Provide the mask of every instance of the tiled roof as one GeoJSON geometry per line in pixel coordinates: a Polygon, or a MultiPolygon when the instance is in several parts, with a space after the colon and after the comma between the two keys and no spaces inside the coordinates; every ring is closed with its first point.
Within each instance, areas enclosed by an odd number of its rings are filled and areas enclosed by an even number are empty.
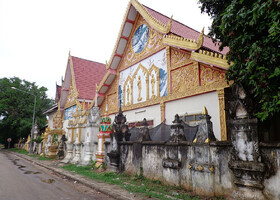
{"type": "Polygon", "coordinates": [[[61,88],[63,87],[56,84],[56,93],[55,102],[56,104],[59,100],[61,95],[61,88]]]}
{"type": "Polygon", "coordinates": [[[99,84],[106,72],[106,69],[105,64],[100,63],[87,60],[72,56],[71,55],[73,66],[74,74],[76,85],[76,87],[79,93],[79,98],[82,99],[91,100],[94,98],[96,89],[96,84],[99,84]]]}
{"type": "MultiPolygon", "coordinates": [[[[175,20],[172,20],[171,29],[171,31],[172,33],[185,38],[197,40],[199,36],[200,32],[197,31],[175,20]]],[[[206,36],[204,36],[204,41],[202,46],[209,49],[222,54],[226,54],[229,50],[228,46],[227,48],[226,46],[221,53],[219,50],[219,46],[214,43],[213,43],[212,39],[206,36]]],[[[145,7],[150,14],[159,21],[165,24],[167,24],[170,18],[150,8],[145,6],[145,7]]]]}

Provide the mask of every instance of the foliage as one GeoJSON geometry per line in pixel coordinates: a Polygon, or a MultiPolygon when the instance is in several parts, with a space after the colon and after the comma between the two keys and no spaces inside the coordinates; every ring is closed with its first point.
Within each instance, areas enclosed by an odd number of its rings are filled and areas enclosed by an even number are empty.
{"type": "Polygon", "coordinates": [[[228,80],[232,80],[236,83],[241,83],[248,92],[249,90],[256,103],[256,116],[262,120],[275,115],[280,112],[280,27],[280,1],[274,0],[254,0],[250,1],[240,0],[198,0],[201,4],[201,11],[206,13],[212,17],[213,21],[209,35],[222,43],[221,48],[228,46],[230,50],[227,56],[228,60],[234,62],[233,66],[228,70],[227,75],[228,80]]]}
{"type": "Polygon", "coordinates": [[[52,143],[57,143],[58,141],[58,134],[54,133],[52,137],[52,143]]]}
{"type": "Polygon", "coordinates": [[[36,96],[36,100],[35,119],[39,128],[46,126],[46,118],[43,112],[53,104],[53,100],[49,99],[46,94],[47,88],[43,87],[38,87],[34,82],[32,83],[25,80],[22,80],[16,77],[11,78],[4,78],[0,79],[0,116],[2,119],[0,123],[0,142],[5,142],[8,137],[12,137],[12,142],[16,142],[21,137],[27,138],[28,134],[30,134],[32,126],[33,113],[34,107],[34,96],[11,88],[13,87],[28,92],[36,96]]]}
{"type": "Polygon", "coordinates": [[[219,197],[215,198],[193,196],[190,192],[180,187],[172,186],[168,186],[163,184],[157,180],[151,180],[144,178],[143,174],[143,170],[140,169],[140,175],[129,176],[129,175],[121,173],[117,174],[113,172],[98,173],[97,171],[93,171],[91,166],[78,166],[71,164],[62,167],[62,168],[79,174],[95,180],[99,180],[110,184],[114,184],[118,185],[124,189],[128,190],[130,192],[145,196],[147,198],[155,198],[164,200],[171,199],[183,199],[188,200],[193,199],[191,200],[197,199],[195,200],[202,199],[223,199],[223,197],[219,197]]]}
{"type": "Polygon", "coordinates": [[[40,136],[38,136],[38,137],[34,139],[33,137],[32,141],[37,143],[38,144],[42,142],[43,138],[40,136]]]}

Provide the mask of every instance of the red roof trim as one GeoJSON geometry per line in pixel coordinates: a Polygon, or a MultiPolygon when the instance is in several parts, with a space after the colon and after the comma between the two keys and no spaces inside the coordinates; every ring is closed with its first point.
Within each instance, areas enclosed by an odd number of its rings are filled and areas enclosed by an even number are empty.
{"type": "Polygon", "coordinates": [[[103,93],[98,93],[98,96],[101,97],[105,97],[105,94],[103,93]]]}
{"type": "Polygon", "coordinates": [[[124,36],[119,37],[126,40],[129,40],[129,38],[124,36]]]}
{"type": "Polygon", "coordinates": [[[122,58],[122,55],[115,53],[115,56],[122,58]]]}
{"type": "Polygon", "coordinates": [[[136,22],[128,19],[126,19],[126,22],[133,24],[136,22]]]}

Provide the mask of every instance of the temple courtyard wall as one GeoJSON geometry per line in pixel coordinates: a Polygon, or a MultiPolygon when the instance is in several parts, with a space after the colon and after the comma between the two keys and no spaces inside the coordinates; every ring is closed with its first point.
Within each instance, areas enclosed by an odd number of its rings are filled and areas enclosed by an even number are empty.
{"type": "MultiPolygon", "coordinates": [[[[120,164],[124,172],[132,175],[137,174],[141,174],[150,179],[157,180],[169,185],[181,186],[186,189],[190,190],[199,195],[205,195],[218,196],[222,195],[230,197],[235,193],[240,193],[240,188],[236,186],[236,178],[229,166],[230,159],[232,150],[232,146],[231,142],[224,142],[218,141],[207,144],[194,144],[193,142],[183,141],[178,143],[166,142],[144,141],[129,141],[125,142],[120,142],[121,162],[120,164]]],[[[262,192],[267,199],[280,199],[280,144],[276,145],[262,143],[260,146],[261,155],[265,160],[266,170],[264,178],[261,181],[263,184],[262,192]]],[[[111,165],[108,157],[107,160],[107,165],[111,165]]],[[[107,151],[111,151],[107,142],[107,151]]],[[[242,176],[247,176],[244,172],[242,176]]],[[[244,194],[244,199],[248,198],[244,194]]],[[[255,199],[263,199],[256,197],[255,199]]],[[[246,188],[244,187],[246,193],[246,188]]]]}

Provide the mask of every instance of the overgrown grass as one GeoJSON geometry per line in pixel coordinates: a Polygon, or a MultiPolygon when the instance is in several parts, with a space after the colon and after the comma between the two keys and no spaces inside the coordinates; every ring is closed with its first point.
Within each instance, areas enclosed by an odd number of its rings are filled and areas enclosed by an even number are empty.
{"type": "Polygon", "coordinates": [[[102,173],[95,171],[92,167],[88,166],[77,166],[73,164],[67,165],[62,167],[62,168],[76,173],[87,177],[91,179],[102,181],[106,183],[119,185],[124,189],[128,190],[130,192],[150,198],[157,198],[162,200],[177,199],[191,200],[208,199],[224,199],[222,198],[211,198],[194,196],[188,191],[180,187],[172,186],[168,186],[163,184],[159,181],[155,180],[150,180],[144,177],[142,173],[139,175],[130,176],[126,174],[122,173],[118,174],[112,172],[108,172],[102,173]]]}
{"type": "Polygon", "coordinates": [[[45,156],[41,156],[36,154],[29,154],[28,151],[27,151],[24,149],[23,149],[12,148],[8,150],[10,151],[22,154],[27,155],[31,157],[36,158],[39,160],[53,160],[53,158],[48,158],[44,155],[45,156]]]}

